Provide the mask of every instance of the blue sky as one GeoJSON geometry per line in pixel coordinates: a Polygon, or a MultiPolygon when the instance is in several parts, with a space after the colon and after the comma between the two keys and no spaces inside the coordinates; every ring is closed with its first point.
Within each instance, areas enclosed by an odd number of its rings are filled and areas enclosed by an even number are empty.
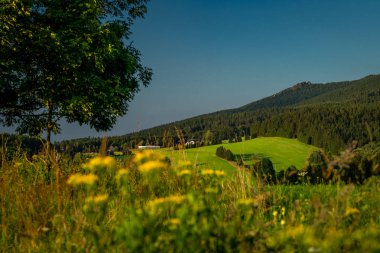
{"type": "Polygon", "coordinates": [[[79,127],[75,124],[63,124],[62,134],[53,138],[56,140],[92,136],[119,135],[202,114],[241,106],[277,92],[303,80],[318,83],[358,79],[367,75],[380,73],[380,10],[380,0],[294,0],[290,1],[280,0],[252,1],[244,0],[152,0],[148,7],[148,13],[145,19],[137,21],[133,29],[132,37],[134,46],[141,50],[143,63],[152,68],[154,73],[153,80],[149,88],[142,88],[131,104],[127,115],[119,119],[113,130],[106,133],[98,133],[85,126],[79,127]]]}

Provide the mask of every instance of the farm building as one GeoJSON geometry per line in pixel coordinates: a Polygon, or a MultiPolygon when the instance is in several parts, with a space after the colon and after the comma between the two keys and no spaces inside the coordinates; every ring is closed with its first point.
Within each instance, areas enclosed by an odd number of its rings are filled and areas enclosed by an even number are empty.
{"type": "Polygon", "coordinates": [[[162,147],[159,146],[138,146],[139,151],[140,150],[147,149],[158,149],[162,147]]]}

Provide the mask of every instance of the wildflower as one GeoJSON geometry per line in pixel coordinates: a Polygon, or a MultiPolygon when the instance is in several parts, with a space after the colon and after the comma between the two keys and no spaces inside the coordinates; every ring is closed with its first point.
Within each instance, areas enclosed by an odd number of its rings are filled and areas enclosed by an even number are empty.
{"type": "Polygon", "coordinates": [[[281,209],[281,213],[284,217],[285,213],[285,207],[282,207],[281,209]]]}
{"type": "Polygon", "coordinates": [[[253,199],[239,199],[237,202],[238,205],[242,205],[247,206],[255,205],[255,200],[253,199]]]}
{"type": "Polygon", "coordinates": [[[180,224],[180,220],[177,218],[173,218],[169,220],[169,223],[172,225],[179,225],[180,224]]]}
{"type": "Polygon", "coordinates": [[[220,170],[216,170],[215,169],[214,174],[218,176],[223,176],[225,174],[224,171],[220,170]]]}
{"type": "Polygon", "coordinates": [[[165,203],[170,203],[179,204],[185,201],[186,200],[186,196],[176,195],[172,195],[167,197],[161,198],[157,198],[149,202],[148,205],[154,208],[155,207],[158,205],[165,203]]]}
{"type": "Polygon", "coordinates": [[[139,171],[143,173],[148,172],[155,169],[162,168],[166,167],[166,164],[160,161],[149,161],[139,166],[139,171]]]}
{"type": "Polygon", "coordinates": [[[145,160],[162,160],[164,157],[160,154],[156,152],[154,152],[150,150],[146,150],[141,152],[136,153],[134,158],[133,161],[135,163],[143,162],[145,160]]]}
{"type": "Polygon", "coordinates": [[[284,224],[285,226],[286,221],[285,220],[281,220],[280,224],[283,226],[284,224]]]}
{"type": "Polygon", "coordinates": [[[87,165],[90,170],[94,170],[99,167],[105,167],[110,168],[115,166],[116,162],[114,158],[112,157],[106,156],[108,157],[96,157],[90,160],[87,164],[87,165]]]}
{"type": "Polygon", "coordinates": [[[94,184],[95,182],[98,178],[96,175],[92,174],[82,175],[84,174],[74,174],[70,176],[67,182],[68,184],[75,185],[83,184],[90,185],[94,184]]]}
{"type": "Polygon", "coordinates": [[[119,178],[122,176],[127,174],[128,173],[128,169],[122,169],[118,170],[116,177],[119,178]]]}
{"type": "Polygon", "coordinates": [[[345,216],[347,216],[360,213],[360,212],[359,210],[355,208],[349,208],[351,207],[347,208],[346,208],[345,212],[345,216]]]}
{"type": "Polygon", "coordinates": [[[88,167],[91,169],[102,165],[102,157],[96,157],[92,159],[88,162],[88,167]]]}
{"type": "Polygon", "coordinates": [[[108,194],[101,194],[103,195],[98,195],[87,197],[85,201],[87,203],[92,203],[96,204],[104,202],[108,199],[108,194]]]}
{"type": "Polygon", "coordinates": [[[208,169],[206,170],[202,170],[201,173],[203,175],[213,175],[214,174],[214,170],[208,169]]]}
{"type": "Polygon", "coordinates": [[[202,170],[201,173],[203,175],[213,175],[220,176],[224,175],[224,171],[220,170],[219,170],[205,169],[207,170],[202,170]]]}
{"type": "Polygon", "coordinates": [[[191,171],[186,169],[187,170],[183,170],[178,173],[178,175],[182,176],[185,175],[190,175],[191,173],[191,171]]]}
{"type": "Polygon", "coordinates": [[[115,166],[115,162],[116,162],[114,158],[109,156],[103,158],[103,162],[104,166],[108,167],[112,167],[115,166]]]}
{"type": "Polygon", "coordinates": [[[183,167],[191,165],[191,162],[189,161],[180,160],[178,163],[178,167],[183,167]]]}
{"type": "Polygon", "coordinates": [[[272,215],[275,217],[279,214],[278,213],[277,211],[273,211],[272,215]]]}

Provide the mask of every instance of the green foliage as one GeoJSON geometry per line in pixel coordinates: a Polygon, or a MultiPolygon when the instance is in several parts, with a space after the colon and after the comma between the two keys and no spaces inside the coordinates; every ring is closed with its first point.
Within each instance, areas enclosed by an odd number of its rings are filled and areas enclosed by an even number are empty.
{"type": "Polygon", "coordinates": [[[326,157],[323,153],[323,152],[319,150],[312,152],[308,160],[308,164],[306,168],[307,174],[306,176],[310,183],[314,184],[316,183],[320,183],[323,181],[324,175],[327,171],[327,161],[326,157]]]}
{"type": "Polygon", "coordinates": [[[228,161],[234,161],[235,159],[234,154],[230,151],[232,150],[226,149],[222,146],[221,146],[216,149],[216,154],[217,156],[227,160],[228,161]]]}
{"type": "Polygon", "coordinates": [[[295,166],[291,166],[285,171],[285,175],[286,183],[289,184],[295,184],[299,182],[298,177],[298,171],[296,167],[295,166]]]}
{"type": "Polygon", "coordinates": [[[261,181],[271,184],[276,182],[276,173],[274,169],[272,161],[268,158],[265,157],[255,164],[254,168],[253,175],[260,178],[261,181]]]}
{"type": "Polygon", "coordinates": [[[18,124],[18,132],[27,132],[33,135],[40,134],[45,130],[47,134],[47,141],[50,141],[50,133],[59,131],[58,120],[63,117],[70,122],[76,121],[82,124],[88,124],[98,130],[109,130],[118,117],[126,113],[128,105],[141,85],[147,86],[151,79],[151,70],[141,65],[140,52],[126,42],[130,41],[131,27],[135,18],[144,16],[146,12],[146,0],[132,1],[66,1],[61,0],[45,1],[12,1],[4,0],[0,7],[0,94],[2,98],[0,104],[1,122],[6,125],[18,124]]]}
{"type": "Polygon", "coordinates": [[[21,156],[25,154],[29,157],[40,152],[43,146],[43,140],[35,137],[31,137],[26,135],[4,134],[0,134],[0,161],[3,159],[7,160],[11,160],[15,157],[21,156]]]}
{"type": "Polygon", "coordinates": [[[296,167],[292,165],[285,170],[286,171],[282,170],[277,173],[277,183],[280,184],[292,185],[297,184],[302,182],[299,177],[298,175],[299,171],[296,167]]]}

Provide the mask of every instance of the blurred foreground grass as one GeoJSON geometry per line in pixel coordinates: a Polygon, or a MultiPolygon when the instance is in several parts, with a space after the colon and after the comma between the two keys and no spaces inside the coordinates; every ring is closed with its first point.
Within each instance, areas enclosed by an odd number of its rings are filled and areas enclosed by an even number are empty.
{"type": "Polygon", "coordinates": [[[36,156],[30,161],[21,156],[3,164],[0,170],[0,221],[1,227],[0,248],[1,252],[265,252],[269,251],[284,252],[380,252],[380,178],[372,177],[363,185],[261,185],[245,169],[231,175],[221,170],[194,167],[192,162],[181,160],[174,162],[157,152],[146,151],[137,154],[131,159],[115,160],[110,157],[97,157],[84,161],[50,157],[36,156]]]}

